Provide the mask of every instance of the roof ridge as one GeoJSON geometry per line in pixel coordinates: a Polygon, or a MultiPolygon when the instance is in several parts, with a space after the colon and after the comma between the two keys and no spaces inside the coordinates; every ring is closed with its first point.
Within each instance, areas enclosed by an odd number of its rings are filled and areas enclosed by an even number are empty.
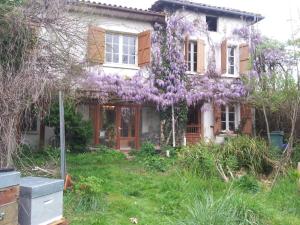
{"type": "Polygon", "coordinates": [[[174,3],[190,6],[201,7],[205,7],[211,10],[220,10],[225,11],[228,13],[236,13],[245,14],[248,16],[259,17],[257,18],[263,19],[263,16],[259,13],[255,13],[237,9],[220,6],[216,6],[204,3],[189,1],[191,0],[158,0],[152,5],[151,9],[152,11],[155,7],[155,6],[159,4],[160,3],[174,3]]]}
{"type": "Polygon", "coordinates": [[[149,9],[151,8],[145,9],[144,9],[133,7],[121,5],[107,3],[101,2],[92,1],[88,0],[71,0],[68,2],[72,4],[77,3],[79,3],[89,5],[99,6],[110,7],[121,9],[130,10],[141,12],[153,13],[154,14],[161,15],[164,13],[156,11],[149,9]]]}

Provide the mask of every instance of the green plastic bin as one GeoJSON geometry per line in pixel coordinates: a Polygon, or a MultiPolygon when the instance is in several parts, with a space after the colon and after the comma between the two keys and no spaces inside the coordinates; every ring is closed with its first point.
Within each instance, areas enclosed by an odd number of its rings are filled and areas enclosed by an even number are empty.
{"type": "Polygon", "coordinates": [[[284,132],[282,131],[273,131],[270,133],[271,141],[272,146],[276,147],[280,149],[282,148],[283,144],[283,140],[284,132]]]}

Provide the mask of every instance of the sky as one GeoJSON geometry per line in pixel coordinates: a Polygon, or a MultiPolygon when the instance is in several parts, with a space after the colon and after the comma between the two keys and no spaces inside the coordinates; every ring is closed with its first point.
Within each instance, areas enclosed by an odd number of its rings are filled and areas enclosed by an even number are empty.
{"type": "MultiPolygon", "coordinates": [[[[300,29],[300,0],[233,0],[190,0],[190,1],[203,3],[208,4],[214,6],[219,6],[237,9],[250,12],[258,13],[262,14],[266,18],[257,24],[257,26],[263,34],[271,38],[277,39],[281,41],[287,41],[291,36],[292,31],[296,30],[296,28],[300,29]]],[[[111,4],[133,7],[142,9],[146,9],[151,7],[155,0],[94,0],[94,1],[111,4]]]]}

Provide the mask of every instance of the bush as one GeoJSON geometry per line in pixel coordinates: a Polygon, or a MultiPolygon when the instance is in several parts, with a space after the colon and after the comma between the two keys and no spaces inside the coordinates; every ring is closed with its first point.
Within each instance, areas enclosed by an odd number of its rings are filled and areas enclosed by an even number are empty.
{"type": "Polygon", "coordinates": [[[209,225],[207,224],[216,225],[252,225],[261,224],[259,216],[242,201],[236,194],[232,193],[222,196],[217,199],[214,198],[212,194],[206,193],[202,199],[197,199],[191,207],[189,207],[189,214],[188,218],[175,224],[186,225],[209,225]]]}
{"type": "Polygon", "coordinates": [[[142,162],[146,169],[151,170],[162,172],[164,172],[166,171],[168,166],[165,158],[161,157],[158,155],[156,156],[148,156],[143,159],[142,162]]]}
{"type": "Polygon", "coordinates": [[[93,176],[89,176],[91,177],[80,177],[78,181],[75,183],[74,187],[74,191],[76,195],[76,210],[80,211],[84,211],[97,210],[101,207],[101,200],[103,196],[103,180],[93,176]]]}
{"type": "Polygon", "coordinates": [[[236,161],[235,170],[239,169],[244,168],[251,172],[255,174],[260,173],[265,173],[270,171],[274,166],[275,161],[272,157],[268,146],[266,142],[262,139],[258,138],[254,138],[247,136],[240,135],[235,138],[232,138],[227,141],[222,148],[219,148],[218,155],[220,156],[220,160],[229,166],[228,159],[232,158],[236,161]]]}
{"type": "MultiPolygon", "coordinates": [[[[82,115],[76,111],[75,104],[71,101],[66,101],[64,106],[65,128],[65,132],[66,144],[68,149],[73,152],[82,152],[86,150],[88,144],[92,137],[93,132],[91,122],[83,120],[82,115]]],[[[49,115],[45,119],[46,124],[51,127],[54,127],[55,134],[58,139],[59,137],[60,129],[59,116],[59,106],[58,101],[52,104],[49,115]]]]}
{"type": "Polygon", "coordinates": [[[219,147],[219,146],[210,143],[200,142],[199,144],[185,147],[182,150],[179,154],[179,163],[182,167],[191,171],[194,173],[199,174],[204,177],[210,177],[216,175],[215,157],[214,154],[215,150],[213,150],[219,147]]]}
{"type": "Polygon", "coordinates": [[[273,158],[265,141],[261,139],[252,138],[247,136],[237,136],[239,137],[229,139],[224,145],[218,145],[210,143],[201,142],[197,145],[184,147],[179,154],[179,161],[181,166],[193,172],[201,175],[204,177],[209,177],[217,174],[217,166],[222,168],[227,176],[231,172],[238,171],[242,169],[245,169],[254,174],[265,173],[269,173],[277,163],[273,158]]]}
{"type": "Polygon", "coordinates": [[[139,154],[141,155],[148,156],[152,156],[156,154],[155,145],[153,143],[149,142],[144,142],[141,147],[139,154]]]}
{"type": "Polygon", "coordinates": [[[241,189],[242,190],[248,192],[255,193],[259,191],[260,189],[259,183],[258,182],[256,178],[252,176],[246,175],[243,176],[239,178],[240,179],[235,180],[234,185],[241,189]]]}

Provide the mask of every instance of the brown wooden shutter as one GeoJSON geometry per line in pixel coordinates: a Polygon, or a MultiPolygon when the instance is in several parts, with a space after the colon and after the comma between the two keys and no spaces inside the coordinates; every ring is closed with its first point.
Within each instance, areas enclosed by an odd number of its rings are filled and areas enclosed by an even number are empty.
{"type": "Polygon", "coordinates": [[[89,26],[88,31],[87,50],[87,58],[89,62],[98,64],[102,64],[104,63],[105,49],[105,30],[99,27],[93,26],[89,26]]]}
{"type": "Polygon", "coordinates": [[[148,30],[138,34],[138,66],[143,66],[149,64],[151,60],[151,32],[152,31],[148,30]]]}
{"type": "Polygon", "coordinates": [[[184,58],[186,63],[188,63],[188,59],[189,45],[189,38],[190,37],[186,36],[184,42],[184,58]]]}
{"type": "Polygon", "coordinates": [[[201,74],[204,74],[205,70],[205,44],[204,40],[198,39],[197,44],[197,72],[201,74]]]}
{"type": "Polygon", "coordinates": [[[250,106],[246,104],[242,104],[241,107],[240,111],[241,115],[241,131],[243,134],[252,135],[252,115],[251,106],[250,106]]]}
{"type": "Polygon", "coordinates": [[[246,44],[241,44],[239,47],[239,51],[240,55],[239,53],[240,58],[239,67],[239,72],[242,76],[243,75],[247,74],[249,67],[248,69],[249,55],[249,46],[246,44]]]}
{"type": "Polygon", "coordinates": [[[220,106],[215,104],[213,108],[214,112],[214,135],[218,135],[220,133],[221,129],[221,108],[220,106]]]}
{"type": "Polygon", "coordinates": [[[224,74],[227,72],[227,40],[224,40],[221,44],[221,73],[224,74]]]}

